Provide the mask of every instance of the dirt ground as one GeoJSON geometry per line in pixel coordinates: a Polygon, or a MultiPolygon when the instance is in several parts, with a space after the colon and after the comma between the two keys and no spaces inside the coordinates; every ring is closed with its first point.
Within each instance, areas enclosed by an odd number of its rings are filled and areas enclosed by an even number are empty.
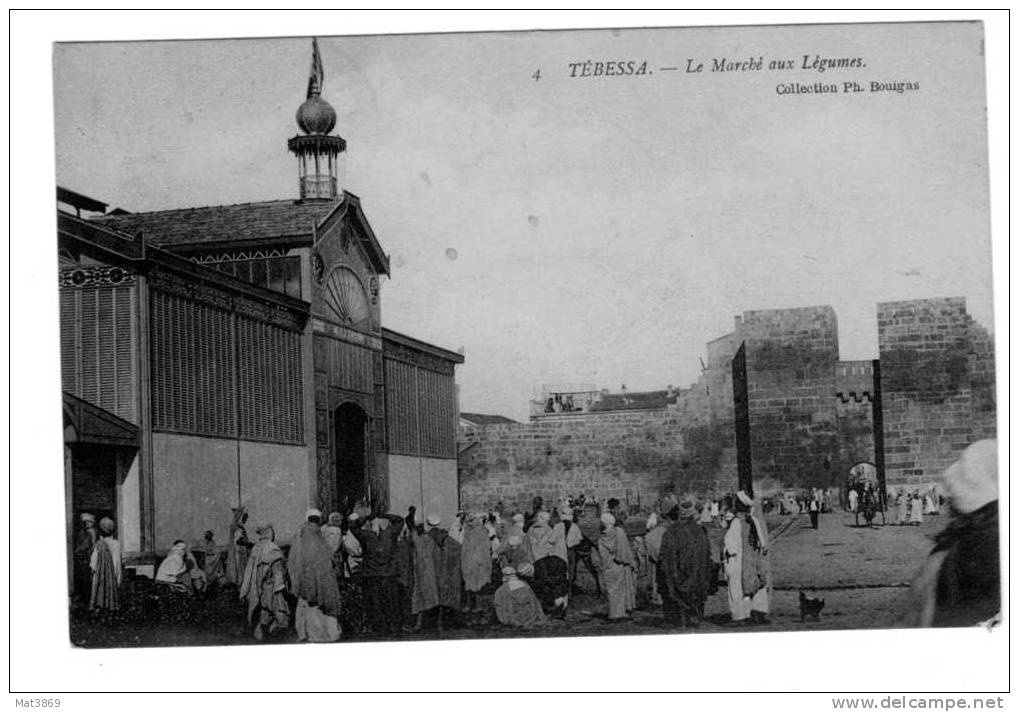
{"type": "MultiPolygon", "coordinates": [[[[852,516],[838,512],[820,516],[819,530],[813,530],[806,515],[774,520],[771,555],[775,587],[769,623],[751,628],[730,626],[724,586],[706,601],[705,619],[692,633],[707,633],[758,630],[781,631],[854,629],[902,627],[909,581],[932,546],[932,536],[945,526],[946,515],[927,517],[921,526],[878,525],[872,528],[855,526],[852,516]],[[819,620],[800,621],[798,593],[802,588],[811,596],[826,599],[819,620]]],[[[293,632],[259,643],[252,638],[244,618],[244,607],[227,592],[213,600],[191,602],[177,615],[167,615],[167,610],[139,612],[137,608],[128,620],[95,619],[80,611],[72,611],[70,629],[71,643],[85,647],[134,647],[296,643],[293,632]]],[[[441,636],[433,627],[418,633],[405,632],[395,639],[362,634],[345,640],[351,642],[390,639],[413,640],[606,635],[633,635],[680,632],[662,625],[660,610],[648,607],[635,611],[629,621],[611,623],[605,616],[605,603],[592,593],[575,594],[567,618],[527,632],[505,627],[483,618],[448,623],[441,636]]],[[[720,530],[711,532],[713,541],[720,539],[720,530]]]]}

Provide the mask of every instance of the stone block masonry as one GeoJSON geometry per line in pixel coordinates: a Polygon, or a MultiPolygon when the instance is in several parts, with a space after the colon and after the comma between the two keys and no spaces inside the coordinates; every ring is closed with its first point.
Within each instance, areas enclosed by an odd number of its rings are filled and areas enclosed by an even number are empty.
{"type": "Polygon", "coordinates": [[[562,414],[524,423],[462,429],[458,444],[461,503],[468,508],[528,509],[535,495],[553,503],[561,497],[583,493],[603,500],[614,496],[632,507],[650,508],[665,491],[703,495],[733,491],[738,478],[731,361],[741,345],[745,346],[750,458],[755,491],[769,493],[781,488],[843,485],[850,467],[861,462],[878,463],[881,459],[875,451],[875,362],[881,369],[880,421],[887,485],[923,488],[934,483],[965,447],[978,439],[996,436],[993,337],[969,316],[963,299],[947,298],[888,303],[878,305],[879,361],[839,361],[837,317],[830,306],[750,311],[735,318],[733,331],[707,344],[707,362],[697,382],[680,391],[675,403],[661,409],[562,414]]]}
{"type": "Polygon", "coordinates": [[[746,345],[746,364],[750,427],[750,449],[754,481],[769,479],[792,485],[804,486],[833,484],[841,468],[838,425],[835,404],[835,371],[838,360],[837,320],[833,309],[828,306],[752,311],[745,312],[736,330],[737,338],[746,345]]]}
{"type": "Polygon", "coordinates": [[[883,411],[887,484],[891,487],[924,488],[938,481],[941,474],[969,444],[983,438],[996,437],[993,340],[988,332],[968,315],[965,298],[943,298],[878,304],[879,349],[882,374],[883,411]]]}
{"type": "Polygon", "coordinates": [[[614,497],[634,508],[650,508],[664,491],[706,491],[714,487],[717,472],[731,446],[731,428],[691,422],[669,410],[567,415],[524,424],[489,425],[462,431],[460,442],[460,481],[462,506],[469,509],[500,506],[504,511],[529,509],[533,497],[540,496],[548,502],[582,493],[603,500],[614,497]]]}

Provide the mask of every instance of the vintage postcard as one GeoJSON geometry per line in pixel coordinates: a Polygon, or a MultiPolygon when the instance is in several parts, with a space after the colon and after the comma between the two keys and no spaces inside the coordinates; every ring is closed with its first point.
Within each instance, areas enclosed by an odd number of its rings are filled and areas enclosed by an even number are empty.
{"type": "Polygon", "coordinates": [[[318,28],[306,36],[264,39],[57,43],[53,49],[57,196],[52,289],[58,292],[64,455],[69,642],[82,648],[287,644],[709,633],[991,626],[1001,619],[997,419],[983,24],[979,21],[343,36],[318,28]]]}

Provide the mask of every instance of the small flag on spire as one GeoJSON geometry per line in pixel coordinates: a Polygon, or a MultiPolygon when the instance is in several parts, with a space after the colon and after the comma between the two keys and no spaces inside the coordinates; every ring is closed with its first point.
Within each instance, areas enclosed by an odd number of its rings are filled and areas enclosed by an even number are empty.
{"type": "Polygon", "coordinates": [[[314,94],[321,94],[324,83],[324,71],[317,42],[317,38],[313,38],[313,54],[307,93],[308,99],[314,94]]]}

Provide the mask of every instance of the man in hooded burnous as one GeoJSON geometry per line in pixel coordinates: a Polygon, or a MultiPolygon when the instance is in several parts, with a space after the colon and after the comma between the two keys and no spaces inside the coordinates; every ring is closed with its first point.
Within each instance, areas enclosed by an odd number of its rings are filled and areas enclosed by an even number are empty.
{"type": "Polygon", "coordinates": [[[696,505],[692,499],[684,498],[673,511],[674,520],[662,537],[658,559],[659,581],[663,604],[663,616],[666,623],[686,627],[696,624],[703,616],[704,604],[708,594],[713,569],[708,538],[702,526],[698,523],[696,505]]]}
{"type": "Polygon", "coordinates": [[[460,610],[460,604],[462,546],[448,534],[448,530],[440,526],[441,520],[435,514],[426,518],[427,530],[422,534],[414,536],[414,588],[412,596],[412,613],[417,615],[415,630],[420,631],[423,625],[423,613],[437,608],[437,628],[441,634],[443,627],[443,609],[460,610]]]}
{"type": "Polygon", "coordinates": [[[502,585],[496,590],[494,598],[494,605],[497,618],[502,624],[516,627],[527,628],[545,624],[547,620],[537,598],[527,583],[521,580],[513,567],[507,566],[502,569],[502,585]]]}
{"type": "Polygon", "coordinates": [[[927,627],[948,627],[996,624],[1001,617],[1000,547],[999,540],[997,440],[982,440],[968,447],[957,462],[948,468],[944,475],[952,518],[943,531],[936,536],[934,547],[913,583],[910,615],[912,624],[927,627]]]}
{"type": "Polygon", "coordinates": [[[90,513],[81,513],[80,518],[80,527],[77,532],[73,555],[73,593],[79,599],[87,603],[91,596],[91,588],[92,572],[90,564],[93,549],[99,537],[96,525],[96,516],[90,513]]]}
{"type": "Polygon", "coordinates": [[[275,532],[272,525],[268,524],[256,529],[258,539],[250,553],[239,592],[239,597],[247,603],[248,624],[253,626],[253,635],[258,640],[279,630],[286,630],[289,623],[289,607],[286,600],[286,569],[283,552],[275,541],[275,532]]]}
{"type": "Polygon", "coordinates": [[[534,580],[535,590],[546,613],[553,612],[557,615],[564,615],[569,589],[567,549],[565,528],[562,522],[552,523],[549,512],[543,510],[536,513],[535,518],[525,536],[525,541],[534,569],[534,580]]]}
{"type": "Polygon", "coordinates": [[[290,592],[298,599],[295,614],[295,627],[298,639],[313,642],[333,642],[340,638],[340,630],[338,620],[340,609],[340,597],[331,549],[321,534],[320,527],[322,515],[318,509],[310,509],[306,515],[306,520],[291,548],[287,568],[290,579],[290,592]]]}
{"type": "Polygon", "coordinates": [[[99,536],[91,552],[90,567],[92,572],[90,606],[92,611],[119,611],[119,588],[122,580],[121,551],[120,544],[115,537],[115,523],[110,517],[103,517],[99,523],[99,536]]]}
{"type": "Polygon", "coordinates": [[[231,509],[233,517],[229,530],[229,540],[227,546],[227,556],[225,572],[226,581],[231,584],[239,586],[245,570],[248,553],[252,545],[248,538],[245,526],[247,522],[248,516],[246,508],[242,506],[231,509]]]}
{"type": "Polygon", "coordinates": [[[471,612],[478,609],[478,593],[491,582],[493,565],[491,542],[485,524],[486,514],[479,512],[468,513],[464,523],[461,562],[461,566],[467,600],[464,612],[471,612]]]}

